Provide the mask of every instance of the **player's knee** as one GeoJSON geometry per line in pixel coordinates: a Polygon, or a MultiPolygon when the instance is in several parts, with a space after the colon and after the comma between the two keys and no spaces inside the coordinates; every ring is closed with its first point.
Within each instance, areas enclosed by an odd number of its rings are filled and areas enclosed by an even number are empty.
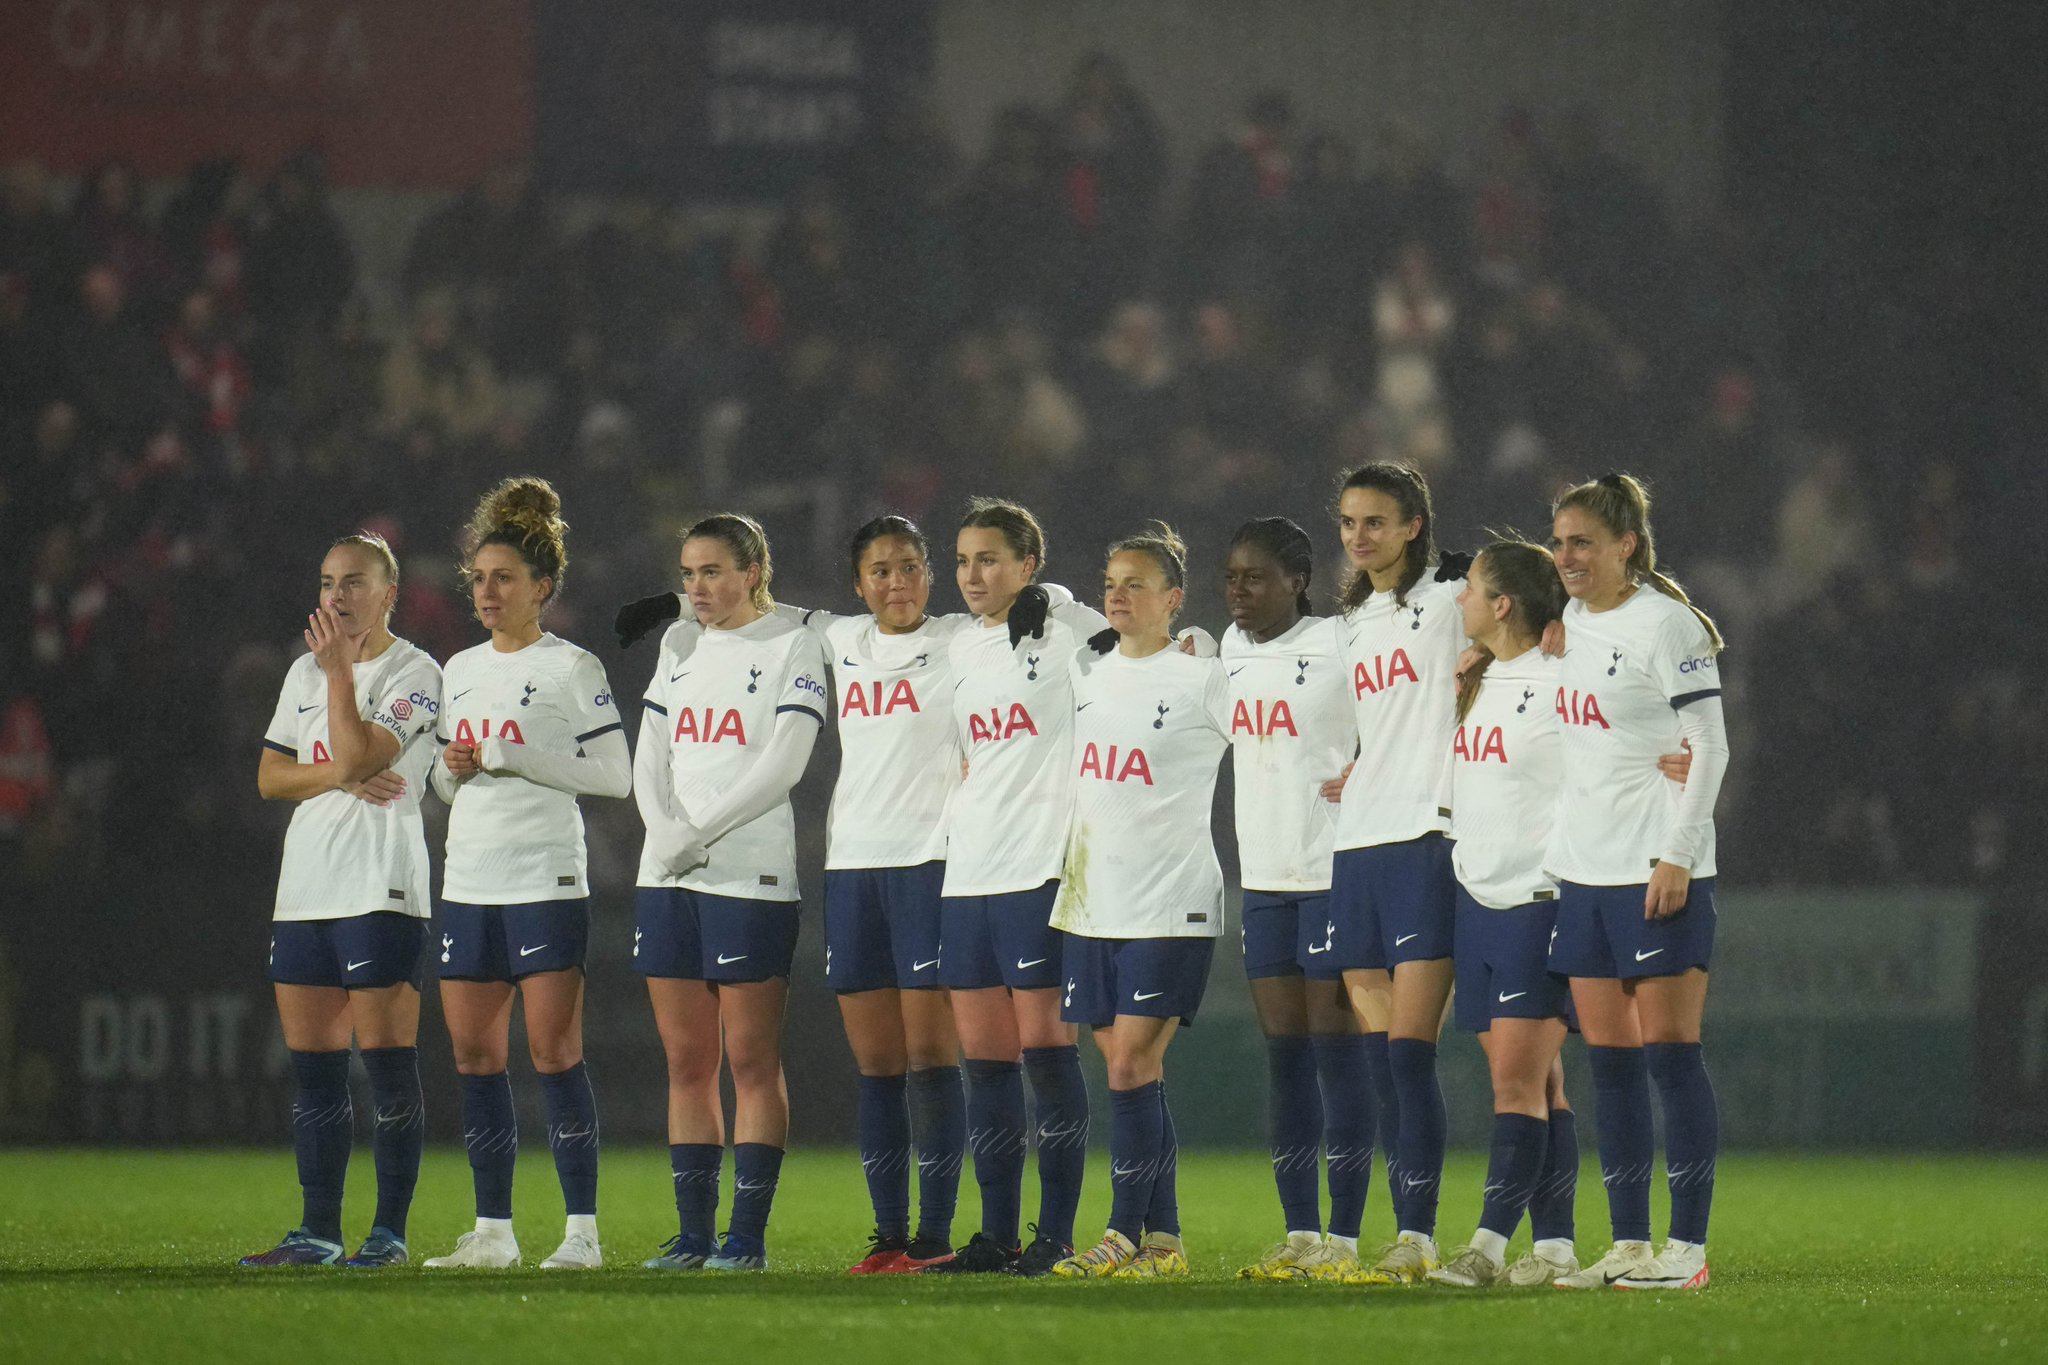
{"type": "Polygon", "coordinates": [[[553,1074],[570,1069],[583,1060],[580,1040],[564,1038],[560,1039],[529,1039],[529,1052],[535,1071],[545,1074],[553,1074]]]}
{"type": "Polygon", "coordinates": [[[736,1093],[750,1093],[778,1087],[783,1083],[783,1073],[779,1052],[770,1048],[744,1053],[728,1052],[728,1060],[736,1093]]]}

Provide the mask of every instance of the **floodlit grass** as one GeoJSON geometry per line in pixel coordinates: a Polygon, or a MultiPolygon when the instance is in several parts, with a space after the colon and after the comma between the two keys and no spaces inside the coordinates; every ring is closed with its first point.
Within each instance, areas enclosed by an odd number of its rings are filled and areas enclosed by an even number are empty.
{"type": "MultiPolygon", "coordinates": [[[[288,1152],[0,1151],[0,1360],[505,1361],[509,1360],[840,1361],[1300,1361],[1323,1359],[1537,1362],[2048,1360],[2048,1254],[2039,1223],[2048,1203],[2048,1161],[2021,1158],[1731,1157],[1721,1162],[1710,1290],[1689,1296],[1380,1289],[1234,1283],[1234,1270],[1278,1237],[1277,1204],[1262,1154],[1184,1153],[1180,1190],[1193,1282],[1136,1284],[844,1276],[862,1249],[868,1213],[857,1161],[844,1151],[794,1153],[783,1171],[765,1276],[655,1275],[637,1267],[674,1228],[665,1152],[631,1148],[605,1153],[600,1217],[610,1264],[600,1272],[238,1270],[233,1258],[271,1244],[298,1212],[288,1152]]],[[[410,1234],[415,1261],[445,1251],[470,1223],[467,1168],[459,1151],[430,1151],[410,1234]]],[[[560,1233],[559,1199],[545,1153],[532,1144],[520,1162],[518,1229],[529,1268],[552,1249],[560,1233]]],[[[1445,1183],[1444,1244],[1459,1243],[1477,1212],[1481,1158],[1455,1155],[1445,1183]]],[[[1605,1204],[1590,1159],[1578,1202],[1582,1253],[1605,1249],[1605,1204]]],[[[348,1236],[366,1233],[374,1181],[364,1143],[351,1170],[348,1236]]],[[[1108,1192],[1099,1151],[1081,1217],[1084,1238],[1100,1231],[1108,1192]]],[[[1375,1185],[1366,1238],[1389,1236],[1384,1187],[1375,1185]]],[[[963,1236],[976,1204],[970,1174],[963,1191],[963,1236]]]]}

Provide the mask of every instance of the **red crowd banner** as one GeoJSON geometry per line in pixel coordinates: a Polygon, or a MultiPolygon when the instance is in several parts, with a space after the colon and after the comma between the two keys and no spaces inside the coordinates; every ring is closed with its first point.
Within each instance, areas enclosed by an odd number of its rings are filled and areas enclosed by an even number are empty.
{"type": "Polygon", "coordinates": [[[11,10],[0,46],[0,159],[35,158],[59,170],[81,170],[109,156],[131,160],[148,176],[176,176],[204,155],[236,155],[261,172],[303,146],[324,151],[331,180],[343,184],[431,187],[465,183],[496,156],[528,154],[533,139],[533,0],[32,0],[11,10]]]}

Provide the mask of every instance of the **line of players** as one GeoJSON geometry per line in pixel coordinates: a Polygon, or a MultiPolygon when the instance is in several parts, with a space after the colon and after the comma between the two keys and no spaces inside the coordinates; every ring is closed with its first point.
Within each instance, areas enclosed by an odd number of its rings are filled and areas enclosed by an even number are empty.
{"type": "Polygon", "coordinates": [[[825,965],[859,1069],[859,1145],[877,1229],[855,1272],[1183,1277],[1164,1053],[1199,1006],[1225,904],[1208,818],[1220,756],[1234,751],[1246,969],[1270,1055],[1273,1164],[1288,1234],[1243,1278],[1687,1289],[1702,1286],[1717,1134],[1698,1038],[1714,924],[1712,807],[1726,763],[1712,624],[1655,565],[1646,492],[1624,474],[1571,488],[1554,507],[1552,552],[1498,540],[1476,558],[1435,553],[1429,490],[1412,468],[1376,463],[1345,480],[1337,518],[1351,573],[1336,617],[1310,615],[1311,540],[1282,518],[1246,522],[1228,551],[1224,642],[1172,628],[1185,594],[1185,548],[1159,525],[1110,547],[1100,615],[1039,578],[1046,540],[1028,510],[992,499],[972,503],[955,550],[966,615],[929,616],[930,552],[917,527],[887,516],[860,529],[850,557],[860,616],[777,606],[766,537],[750,518],[712,516],[684,533],[682,587],[620,610],[622,645],[671,619],[643,705],[636,759],[597,660],[539,626],[567,566],[559,503],[541,480],[510,480],[483,499],[465,537],[465,572],[489,641],[435,666],[386,629],[397,569],[380,541],[345,536],[322,562],[322,597],[265,743],[263,794],[301,802],[287,839],[270,968],[298,1081],[293,1122],[306,1208],[301,1227],[248,1265],[338,1262],[352,1030],[376,1094],[377,1217],[352,1265],[399,1264],[421,1133],[415,1044],[427,873],[416,791],[427,780],[451,806],[438,955],[477,1197],[477,1227],[429,1265],[516,1265],[509,1190],[517,1137],[505,1064],[511,996],[521,994],[569,1223],[546,1267],[596,1266],[596,1110],[579,1040],[588,883],[576,796],[634,794],[647,827],[633,949],[665,1048],[678,1229],[650,1268],[759,1270],[788,1121],[779,1036],[799,918],[790,802],[835,693],[844,755],[828,822],[825,965]],[[1496,1129],[1478,1232],[1448,1259],[1434,1240],[1446,1121],[1434,1054],[1455,979],[1459,1023],[1480,1033],[1495,1084],[1496,1129]],[[1588,1041],[1614,1244],[1582,1268],[1571,1237],[1578,1150],[1558,1057],[1569,1019],[1588,1041]],[[1089,1133],[1076,1026],[1086,1023],[1108,1063],[1112,1213],[1100,1242],[1077,1250],[1073,1230],[1089,1133]],[[1662,1252],[1648,1240],[1652,1078],[1663,1102],[1673,1223],[1662,1252]],[[1385,1151],[1398,1240],[1362,1257],[1357,1243],[1375,1142],[1385,1151]],[[725,1238],[713,1236],[727,1131],[717,1081],[722,1060],[735,1081],[733,1205],[725,1238]],[[950,1240],[959,1173],[972,1154],[983,1224],[957,1251],[950,1240]],[[1020,1238],[1022,1176],[1035,1130],[1041,1199],[1030,1242],[1020,1238]],[[1526,1209],[1536,1246],[1511,1269],[1503,1253],[1526,1209]]]}

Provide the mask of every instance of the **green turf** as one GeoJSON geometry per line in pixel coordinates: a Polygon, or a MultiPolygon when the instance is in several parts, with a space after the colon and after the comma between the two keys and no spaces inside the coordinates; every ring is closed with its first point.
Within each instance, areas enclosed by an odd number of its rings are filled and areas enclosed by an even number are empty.
{"type": "MultiPolygon", "coordinates": [[[[281,1152],[0,1151],[0,1361],[134,1360],[457,1361],[669,1359],[751,1365],[770,1359],[916,1362],[1294,1360],[1589,1362],[2032,1360],[2048,1359],[2048,1260],[2038,1228],[2048,1201],[2048,1161],[2014,1158],[1742,1157],[1721,1162],[1711,1289],[1694,1295],[1501,1293],[1236,1284],[1232,1272],[1276,1236],[1277,1206],[1261,1156],[1186,1153],[1180,1192],[1195,1281],[1147,1284],[845,1277],[866,1233],[864,1188],[850,1153],[799,1152],[784,1169],[766,1276],[656,1275],[635,1268],[674,1227],[664,1152],[624,1149],[605,1153],[602,1227],[612,1264],[601,1272],[241,1271],[230,1262],[281,1234],[296,1215],[291,1157],[281,1152]]],[[[416,1258],[446,1250],[467,1225],[467,1171],[458,1151],[430,1152],[410,1238],[416,1258]]],[[[560,1225],[549,1164],[530,1149],[519,1170],[520,1234],[529,1265],[551,1250],[560,1225]]],[[[1455,1242],[1477,1212],[1479,1158],[1453,1157],[1443,1236],[1455,1242]]],[[[350,1236],[366,1232],[374,1175],[361,1148],[351,1173],[350,1236]]],[[[1581,1184],[1582,1246],[1604,1247],[1601,1189],[1591,1170],[1581,1184]]],[[[1099,1158],[1082,1212],[1084,1232],[1100,1230],[1107,1194],[1099,1158]]],[[[1384,1235],[1384,1190],[1376,1189],[1366,1233],[1384,1235]]]]}

